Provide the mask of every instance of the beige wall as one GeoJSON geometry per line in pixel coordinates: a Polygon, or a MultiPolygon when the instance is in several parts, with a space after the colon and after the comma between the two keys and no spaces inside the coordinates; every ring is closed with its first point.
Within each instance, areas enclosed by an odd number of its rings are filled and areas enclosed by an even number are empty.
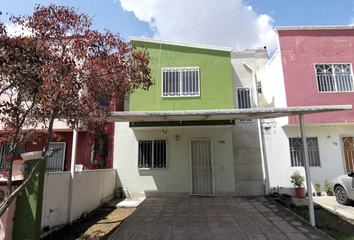
{"type": "Polygon", "coordinates": [[[151,130],[134,130],[128,126],[129,123],[116,123],[115,128],[114,159],[114,167],[118,173],[118,184],[127,189],[130,195],[166,195],[178,195],[183,194],[188,196],[190,192],[190,167],[189,144],[189,139],[212,139],[214,168],[213,169],[216,195],[234,194],[235,188],[231,127],[187,127],[169,128],[167,134],[163,133],[161,127],[155,128],[151,130]],[[138,140],[143,140],[146,139],[167,139],[167,169],[138,170],[138,140]],[[176,140],[176,135],[179,135],[179,141],[176,140]],[[217,143],[222,140],[225,143],[217,143]]]}
{"type": "MultiPolygon", "coordinates": [[[[116,180],[116,171],[112,169],[108,169],[106,170],[98,170],[78,172],[75,173],[74,182],[74,186],[73,203],[72,207],[73,211],[73,220],[79,219],[84,212],[88,213],[90,212],[105,202],[113,198],[116,180]]],[[[48,226],[51,228],[67,223],[69,202],[70,172],[64,172],[60,173],[45,173],[45,180],[43,198],[42,217],[41,228],[48,226]]]]}

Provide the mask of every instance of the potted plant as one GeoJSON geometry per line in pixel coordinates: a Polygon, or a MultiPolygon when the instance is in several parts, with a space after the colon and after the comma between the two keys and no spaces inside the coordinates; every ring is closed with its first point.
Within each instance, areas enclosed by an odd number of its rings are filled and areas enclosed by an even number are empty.
{"type": "Polygon", "coordinates": [[[332,187],[330,182],[326,181],[325,182],[325,190],[327,194],[327,196],[334,196],[332,187]]]}
{"type": "Polygon", "coordinates": [[[290,177],[291,179],[291,183],[294,185],[295,189],[296,197],[300,198],[304,198],[305,196],[305,190],[303,186],[303,184],[305,180],[305,178],[301,175],[299,171],[295,171],[290,177]]]}
{"type": "Polygon", "coordinates": [[[316,183],[315,186],[316,195],[319,196],[321,196],[321,184],[320,183],[316,183]]]}

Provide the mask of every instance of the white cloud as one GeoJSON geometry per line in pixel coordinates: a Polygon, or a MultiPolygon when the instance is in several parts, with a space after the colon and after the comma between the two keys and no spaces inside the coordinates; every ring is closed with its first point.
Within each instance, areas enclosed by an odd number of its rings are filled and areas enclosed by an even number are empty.
{"type": "Polygon", "coordinates": [[[7,30],[7,34],[10,36],[18,36],[20,35],[24,36],[28,36],[32,35],[32,32],[27,29],[22,29],[22,27],[16,24],[8,24],[6,23],[5,25],[7,30]]]}
{"type": "Polygon", "coordinates": [[[350,24],[349,25],[353,26],[354,24],[354,17],[350,17],[350,24]]]}
{"type": "Polygon", "coordinates": [[[183,42],[196,43],[232,47],[236,50],[242,47],[245,49],[267,46],[272,53],[276,48],[276,35],[272,27],[273,20],[269,15],[256,13],[251,6],[246,6],[242,0],[192,0],[167,1],[163,0],[120,0],[122,6],[124,10],[133,12],[138,19],[149,23],[150,27],[155,33],[154,38],[183,42]],[[231,11],[238,8],[238,10],[231,11]]]}

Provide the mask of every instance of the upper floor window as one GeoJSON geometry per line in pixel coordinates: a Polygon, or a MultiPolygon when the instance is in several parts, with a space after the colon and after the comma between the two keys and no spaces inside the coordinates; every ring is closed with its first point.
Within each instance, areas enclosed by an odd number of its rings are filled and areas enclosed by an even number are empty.
{"type": "Polygon", "coordinates": [[[185,67],[181,68],[162,68],[162,97],[191,97],[200,96],[200,90],[199,71],[199,67],[185,67]]]}
{"type": "Polygon", "coordinates": [[[318,88],[319,92],[344,92],[353,91],[353,80],[352,69],[351,64],[346,63],[344,64],[315,64],[317,80],[318,88]]]}
{"type": "MultiPolygon", "coordinates": [[[[239,109],[244,109],[251,108],[251,95],[250,88],[248,87],[237,87],[236,90],[238,106],[239,109]]],[[[239,119],[238,122],[253,122],[253,120],[251,119],[239,119]]]]}
{"type": "Polygon", "coordinates": [[[238,87],[240,88],[236,88],[237,93],[238,107],[240,109],[244,109],[251,108],[251,103],[250,88],[248,87],[238,87]]]}

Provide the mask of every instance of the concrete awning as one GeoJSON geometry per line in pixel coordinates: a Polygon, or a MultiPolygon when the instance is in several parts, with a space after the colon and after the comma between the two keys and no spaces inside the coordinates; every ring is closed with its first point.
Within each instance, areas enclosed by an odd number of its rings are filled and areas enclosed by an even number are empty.
{"type": "Polygon", "coordinates": [[[208,110],[197,110],[175,111],[138,111],[116,112],[112,112],[106,121],[110,122],[136,122],[179,121],[191,121],[214,120],[226,120],[249,119],[261,119],[274,118],[288,116],[309,114],[316,113],[350,110],[352,109],[352,105],[333,105],[331,106],[315,106],[297,107],[275,108],[261,108],[239,109],[208,110]]]}

